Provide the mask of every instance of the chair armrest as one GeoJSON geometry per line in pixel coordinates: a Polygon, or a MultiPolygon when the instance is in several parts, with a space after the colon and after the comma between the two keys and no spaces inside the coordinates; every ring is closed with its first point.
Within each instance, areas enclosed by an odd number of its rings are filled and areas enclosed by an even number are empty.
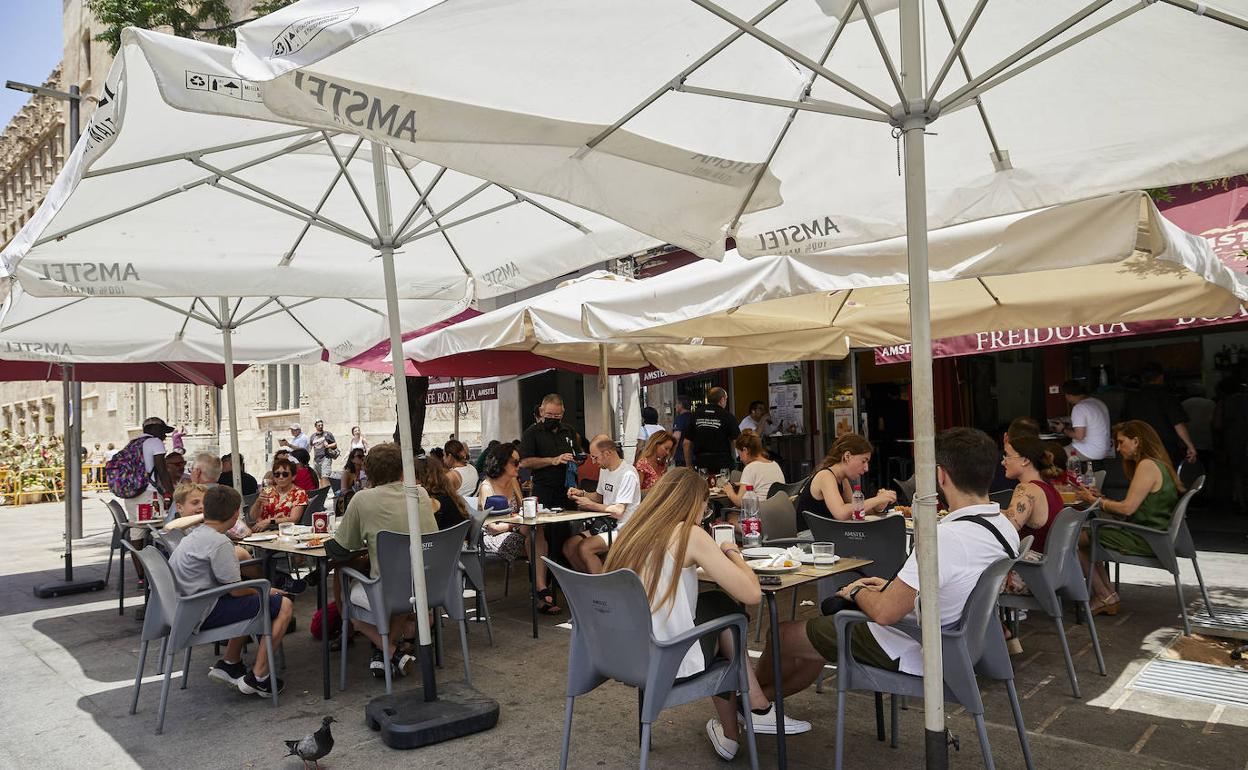
{"type": "Polygon", "coordinates": [[[265,595],[271,588],[270,580],[259,578],[222,585],[193,594],[180,597],[181,604],[200,603],[210,598],[214,600],[233,591],[244,588],[255,588],[265,595]]]}
{"type": "Polygon", "coordinates": [[[239,567],[256,566],[263,566],[265,559],[262,557],[258,557],[250,559],[239,561],[239,567]]]}
{"type": "Polygon", "coordinates": [[[344,578],[348,577],[360,583],[367,585],[372,585],[380,582],[380,576],[375,578],[365,575],[352,567],[340,566],[337,569],[344,578]]]}
{"type": "Polygon", "coordinates": [[[1098,518],[1093,520],[1090,535],[1092,539],[1097,539],[1101,530],[1116,530],[1134,533],[1138,535],[1157,553],[1173,546],[1170,533],[1166,530],[1161,530],[1125,521],[1098,518]]]}
{"type": "Polygon", "coordinates": [[[791,538],[780,538],[765,540],[764,543],[769,547],[785,547],[807,545],[813,542],[813,538],[802,538],[795,537],[791,538]]]}
{"type": "Polygon", "coordinates": [[[682,654],[703,637],[734,626],[741,627],[744,634],[744,626],[748,622],[745,615],[738,613],[734,613],[716,619],[699,624],[685,632],[666,640],[651,640],[656,648],[663,650],[679,650],[682,654]]]}

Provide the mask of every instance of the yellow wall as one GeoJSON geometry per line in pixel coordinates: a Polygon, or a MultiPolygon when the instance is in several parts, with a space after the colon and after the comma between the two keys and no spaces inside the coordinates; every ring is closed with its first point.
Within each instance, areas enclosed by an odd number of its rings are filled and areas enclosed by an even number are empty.
{"type": "Polygon", "coordinates": [[[730,401],[729,407],[738,420],[742,419],[747,415],[750,402],[755,400],[768,401],[767,365],[754,365],[750,366],[734,367],[733,372],[733,397],[730,401]]]}

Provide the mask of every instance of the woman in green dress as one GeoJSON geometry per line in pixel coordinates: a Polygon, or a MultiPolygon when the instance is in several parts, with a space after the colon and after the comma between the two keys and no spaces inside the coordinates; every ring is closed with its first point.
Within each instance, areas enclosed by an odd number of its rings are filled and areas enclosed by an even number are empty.
{"type": "MultiPolygon", "coordinates": [[[[1130,483],[1125,499],[1119,501],[1102,498],[1102,511],[1109,516],[1154,529],[1165,530],[1169,526],[1173,512],[1183,488],[1166,450],[1154,429],[1143,421],[1131,420],[1113,426],[1117,453],[1122,459],[1126,476],[1130,483]]],[[[1116,614],[1119,608],[1119,597],[1112,587],[1105,562],[1098,562],[1092,575],[1093,599],[1091,606],[1093,614],[1116,614]]],[[[1125,530],[1107,529],[1100,532],[1099,541],[1102,546],[1124,554],[1153,556],[1152,548],[1137,534],[1125,530]]],[[[1086,532],[1080,538],[1080,558],[1086,575],[1089,568],[1089,551],[1088,536],[1086,532]]],[[[1099,490],[1080,488],[1077,493],[1082,501],[1090,503],[1100,497],[1099,490]]]]}

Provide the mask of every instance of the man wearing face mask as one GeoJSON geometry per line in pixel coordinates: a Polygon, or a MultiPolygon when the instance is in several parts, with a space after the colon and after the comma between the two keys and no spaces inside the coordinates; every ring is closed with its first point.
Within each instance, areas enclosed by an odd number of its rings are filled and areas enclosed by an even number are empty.
{"type": "Polygon", "coordinates": [[[562,397],[553,393],[544,397],[539,408],[539,421],[527,428],[522,435],[520,448],[521,460],[520,467],[532,471],[533,493],[543,507],[563,507],[566,503],[566,476],[569,463],[574,460],[576,435],[572,428],[562,422],[565,412],[562,397]]]}

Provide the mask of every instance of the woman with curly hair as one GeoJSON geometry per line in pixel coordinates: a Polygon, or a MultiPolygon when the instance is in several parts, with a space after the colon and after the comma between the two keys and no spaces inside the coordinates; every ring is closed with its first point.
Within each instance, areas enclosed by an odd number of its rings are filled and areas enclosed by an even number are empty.
{"type": "MultiPolygon", "coordinates": [[[[537,562],[534,566],[539,612],[550,615],[559,615],[563,611],[555,602],[554,593],[549,587],[548,571],[542,558],[548,553],[546,538],[538,535],[535,527],[498,522],[486,522],[482,539],[483,548],[511,561],[528,550],[527,538],[536,537],[537,562]]],[[[483,467],[484,475],[478,490],[479,507],[483,510],[501,502],[515,512],[521,511],[523,497],[518,476],[519,472],[520,454],[514,443],[499,443],[490,450],[483,467]]]]}

